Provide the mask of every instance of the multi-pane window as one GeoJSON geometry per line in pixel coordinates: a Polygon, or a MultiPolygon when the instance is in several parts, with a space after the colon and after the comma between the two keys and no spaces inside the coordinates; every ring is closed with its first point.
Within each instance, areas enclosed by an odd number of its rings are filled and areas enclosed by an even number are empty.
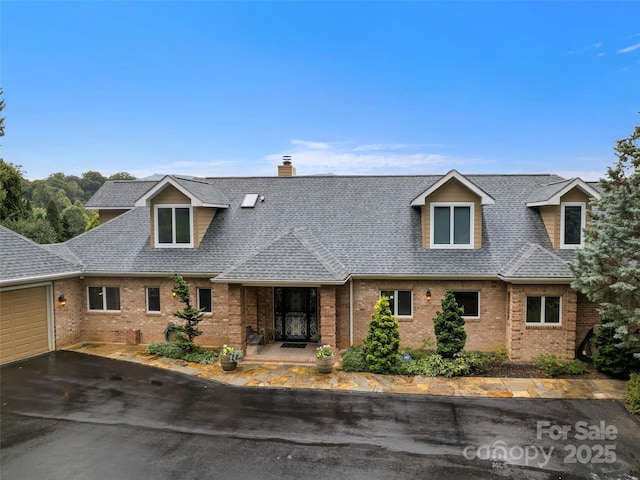
{"type": "Polygon", "coordinates": [[[434,248],[473,248],[473,217],[474,207],[473,203],[431,203],[431,246],[434,248]]]}
{"type": "Polygon", "coordinates": [[[454,291],[453,294],[455,298],[458,305],[464,309],[463,317],[474,318],[479,318],[480,316],[479,312],[480,312],[479,304],[480,300],[480,292],[476,291],[454,291]]]}
{"type": "Polygon", "coordinates": [[[561,248],[576,248],[583,245],[583,231],[585,226],[586,216],[586,204],[579,202],[569,202],[561,204],[561,248]]]}
{"type": "Polygon", "coordinates": [[[120,311],[120,292],[119,287],[106,287],[100,286],[98,287],[88,287],[88,304],[89,310],[120,311]]]}
{"type": "Polygon", "coordinates": [[[381,292],[381,295],[387,298],[389,302],[392,315],[402,317],[407,317],[412,316],[412,290],[387,290],[381,292]]]}
{"type": "Polygon", "coordinates": [[[147,305],[147,312],[161,312],[160,299],[160,287],[147,287],[146,291],[147,305]]]}
{"type": "Polygon", "coordinates": [[[165,205],[155,207],[156,233],[156,246],[161,247],[192,247],[192,213],[190,205],[177,205],[173,206],[165,205]]]}
{"type": "Polygon", "coordinates": [[[198,308],[202,309],[206,313],[212,313],[212,292],[210,288],[198,288],[197,291],[198,304],[198,308]]]}
{"type": "Polygon", "coordinates": [[[561,297],[557,296],[528,296],[526,304],[526,323],[531,324],[561,324],[561,297]]]}

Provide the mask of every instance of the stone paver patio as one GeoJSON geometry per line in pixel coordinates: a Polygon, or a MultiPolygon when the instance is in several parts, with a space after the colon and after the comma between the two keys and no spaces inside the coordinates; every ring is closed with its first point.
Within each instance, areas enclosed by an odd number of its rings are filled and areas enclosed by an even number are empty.
{"type": "Polygon", "coordinates": [[[145,345],[97,344],[73,345],[68,350],[154,366],[237,386],[319,389],[390,393],[476,397],[517,398],[600,399],[625,399],[625,381],[609,379],[570,379],[462,377],[451,378],[437,377],[382,375],[363,373],[344,372],[337,366],[331,374],[319,374],[315,366],[309,362],[296,364],[286,363],[258,362],[255,357],[239,361],[236,371],[224,372],[217,361],[212,365],[203,365],[147,354],[145,345]]]}

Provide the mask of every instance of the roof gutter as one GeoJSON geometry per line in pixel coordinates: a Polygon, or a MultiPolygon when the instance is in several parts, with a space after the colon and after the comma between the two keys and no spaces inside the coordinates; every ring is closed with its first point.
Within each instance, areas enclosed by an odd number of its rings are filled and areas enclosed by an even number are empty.
{"type": "Polygon", "coordinates": [[[521,277],[517,277],[499,276],[500,280],[508,283],[515,284],[570,284],[576,279],[572,277],[548,278],[540,277],[525,278],[521,277]]]}
{"type": "Polygon", "coordinates": [[[241,284],[245,286],[307,286],[312,287],[324,285],[334,285],[338,286],[345,285],[349,279],[341,280],[299,280],[267,279],[260,280],[251,278],[241,279],[219,279],[216,277],[210,279],[214,283],[241,284]]]}
{"type": "Polygon", "coordinates": [[[498,275],[467,275],[433,274],[414,274],[410,275],[404,274],[354,274],[350,277],[354,279],[369,280],[377,280],[375,279],[390,280],[458,280],[462,279],[467,280],[498,280],[502,278],[498,275]]]}
{"type": "Polygon", "coordinates": [[[76,271],[63,274],[53,274],[41,276],[31,277],[23,277],[5,280],[0,280],[0,287],[6,287],[36,283],[43,282],[49,282],[49,281],[66,279],[75,277],[79,277],[83,275],[83,271],[76,271]]]}

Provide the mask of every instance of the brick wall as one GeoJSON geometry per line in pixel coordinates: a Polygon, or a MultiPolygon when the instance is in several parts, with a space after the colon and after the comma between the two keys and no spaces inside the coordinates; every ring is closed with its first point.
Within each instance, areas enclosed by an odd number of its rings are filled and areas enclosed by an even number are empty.
{"type": "Polygon", "coordinates": [[[323,344],[327,344],[334,348],[337,346],[337,338],[336,334],[337,330],[336,325],[337,321],[336,314],[336,286],[322,286],[319,290],[319,322],[321,339],[323,344]]]}
{"type": "Polygon", "coordinates": [[[584,294],[578,293],[577,296],[577,307],[576,330],[576,348],[578,348],[580,344],[584,339],[587,334],[592,327],[601,323],[600,313],[598,311],[598,306],[588,300],[584,294]]]}
{"type": "Polygon", "coordinates": [[[411,290],[413,294],[413,316],[409,318],[398,318],[401,346],[420,347],[425,339],[430,339],[431,344],[435,347],[435,338],[433,326],[433,320],[440,309],[445,290],[450,289],[456,291],[480,291],[480,319],[466,319],[467,349],[472,350],[490,351],[504,346],[506,325],[506,285],[498,281],[448,281],[370,280],[354,280],[354,344],[361,344],[367,334],[370,320],[381,291],[386,290],[411,290]],[[430,302],[425,299],[426,290],[431,290],[432,298],[430,302]]]}
{"type": "MultiPolygon", "coordinates": [[[[182,323],[172,314],[185,306],[172,296],[173,280],[168,277],[139,278],[89,277],[55,282],[54,291],[57,295],[64,293],[68,301],[64,307],[55,304],[56,342],[57,348],[84,341],[125,343],[133,338],[132,331],[139,330],[141,343],[151,343],[164,341],[164,331],[169,322],[182,323]],[[87,290],[89,286],[120,287],[120,312],[88,311],[87,290]],[[159,287],[161,312],[146,312],[146,287],[159,287]]],[[[205,278],[184,278],[191,286],[192,302],[197,303],[196,288],[212,288],[212,314],[206,314],[198,326],[204,333],[195,340],[201,345],[218,346],[230,342],[229,331],[229,287],[224,284],[214,284],[205,278]]]]}
{"type": "Polygon", "coordinates": [[[74,278],[72,279],[58,280],[53,283],[55,339],[56,348],[63,348],[78,343],[82,341],[81,330],[82,322],[86,312],[86,306],[87,302],[86,297],[82,294],[83,290],[80,278],[74,278]],[[57,298],[64,293],[66,299],[66,303],[63,307],[57,302],[57,298]]]}
{"type": "Polygon", "coordinates": [[[507,347],[510,358],[516,361],[530,361],[535,357],[543,353],[552,354],[562,359],[571,359],[575,356],[577,300],[576,292],[567,285],[509,285],[510,298],[509,313],[509,319],[507,323],[507,347]],[[526,325],[526,296],[560,296],[562,301],[561,325],[552,324],[526,325]]]}

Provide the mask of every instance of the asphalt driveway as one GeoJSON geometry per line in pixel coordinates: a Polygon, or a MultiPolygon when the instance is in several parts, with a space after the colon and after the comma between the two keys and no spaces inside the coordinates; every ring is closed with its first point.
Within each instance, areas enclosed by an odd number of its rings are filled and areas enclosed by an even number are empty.
{"type": "Polygon", "coordinates": [[[640,424],[615,400],[479,399],[284,389],[235,387],[151,367],[72,352],[57,352],[1,368],[0,471],[3,479],[251,479],[326,478],[371,479],[418,478],[422,479],[501,478],[559,479],[582,478],[627,480],[640,477],[640,424]]]}

